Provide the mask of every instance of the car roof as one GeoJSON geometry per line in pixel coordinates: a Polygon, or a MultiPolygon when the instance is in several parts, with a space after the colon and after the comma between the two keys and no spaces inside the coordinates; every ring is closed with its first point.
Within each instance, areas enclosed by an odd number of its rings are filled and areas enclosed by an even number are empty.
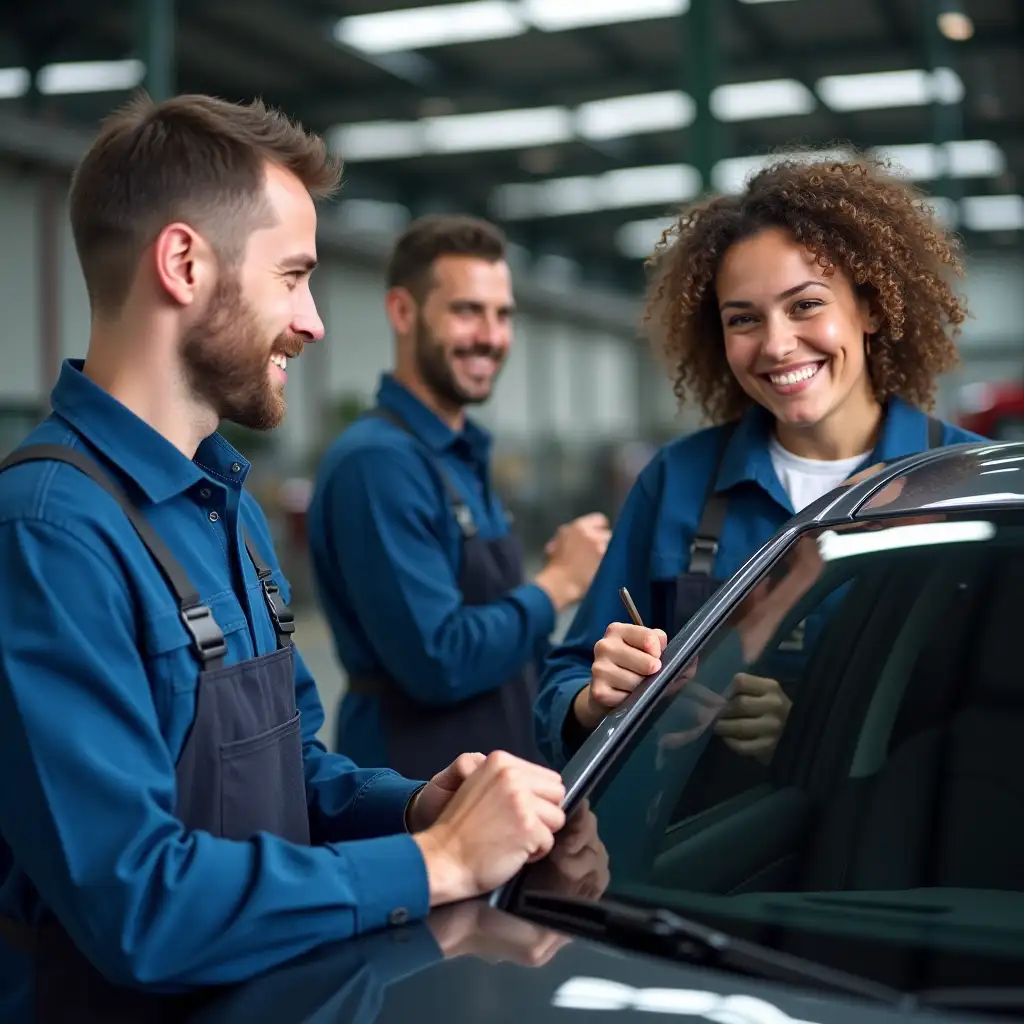
{"type": "Polygon", "coordinates": [[[926,450],[886,464],[878,472],[855,484],[838,488],[797,515],[790,525],[800,528],[917,512],[923,509],[964,510],[1024,506],[1024,442],[974,442],[926,450]]]}

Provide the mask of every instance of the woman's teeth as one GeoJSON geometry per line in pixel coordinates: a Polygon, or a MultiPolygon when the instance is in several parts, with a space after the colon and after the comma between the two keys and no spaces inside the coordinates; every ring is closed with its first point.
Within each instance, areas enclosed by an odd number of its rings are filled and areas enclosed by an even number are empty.
{"type": "Polygon", "coordinates": [[[270,361],[283,370],[287,370],[287,359],[285,356],[278,354],[274,354],[270,356],[270,361]]]}
{"type": "Polygon", "coordinates": [[[811,378],[819,371],[823,363],[817,363],[792,371],[782,374],[768,374],[769,378],[773,385],[780,386],[791,385],[811,378]]]}

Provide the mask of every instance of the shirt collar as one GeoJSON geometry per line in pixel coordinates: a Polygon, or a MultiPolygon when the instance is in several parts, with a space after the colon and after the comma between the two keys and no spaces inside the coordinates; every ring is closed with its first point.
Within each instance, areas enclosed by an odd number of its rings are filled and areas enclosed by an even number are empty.
{"type": "Polygon", "coordinates": [[[212,478],[226,485],[241,487],[249,471],[249,463],[218,434],[211,435],[200,444],[194,460],[189,460],[170,442],[83,373],[84,360],[66,360],[50,396],[52,410],[68,423],[89,443],[121,470],[152,503],[159,503],[184,492],[200,481],[212,478]]]}
{"type": "MultiPolygon", "coordinates": [[[[784,496],[771,461],[769,448],[773,419],[766,409],[756,404],[750,406],[735,426],[726,446],[715,482],[715,492],[722,492],[744,481],[757,483],[779,501],[784,496]]],[[[893,397],[886,405],[881,434],[873,452],[865,460],[864,465],[893,460],[915,452],[926,450],[928,446],[928,428],[926,415],[903,400],[893,397]]]]}
{"type": "Polygon", "coordinates": [[[483,461],[487,458],[493,440],[489,432],[467,417],[463,429],[458,432],[454,431],[417,397],[390,374],[383,374],[377,393],[378,404],[396,413],[407,425],[417,438],[433,451],[439,453],[452,449],[462,442],[474,456],[483,461]]]}

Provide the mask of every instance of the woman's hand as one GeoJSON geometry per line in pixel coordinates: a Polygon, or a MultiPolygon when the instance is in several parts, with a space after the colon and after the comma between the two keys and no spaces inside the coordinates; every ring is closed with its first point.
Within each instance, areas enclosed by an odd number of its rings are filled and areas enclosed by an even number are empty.
{"type": "Polygon", "coordinates": [[[574,713],[581,725],[588,729],[596,728],[605,715],[624,701],[643,680],[661,669],[661,655],[667,646],[668,638],[664,631],[625,623],[612,623],[594,649],[594,656],[590,684],[578,693],[573,706],[574,713]]]}

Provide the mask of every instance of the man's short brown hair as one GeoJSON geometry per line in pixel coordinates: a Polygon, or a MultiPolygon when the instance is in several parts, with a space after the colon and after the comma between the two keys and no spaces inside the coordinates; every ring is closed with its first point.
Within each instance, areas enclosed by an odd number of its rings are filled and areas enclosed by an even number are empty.
{"type": "Polygon", "coordinates": [[[471,256],[493,263],[506,259],[507,240],[501,229],[485,220],[465,215],[431,214],[413,221],[394,245],[386,275],[387,288],[402,287],[408,290],[418,302],[422,302],[433,286],[432,270],[436,260],[447,255],[471,256]]]}
{"type": "Polygon", "coordinates": [[[247,104],[235,104],[204,95],[180,95],[157,104],[142,93],[103,122],[100,132],[74,173],[69,198],[69,213],[74,239],[92,307],[108,313],[121,309],[132,285],[142,253],[166,225],[179,219],[203,234],[225,266],[240,260],[248,236],[255,227],[272,223],[269,208],[264,204],[266,164],[272,162],[295,174],[314,198],[328,197],[340,186],[341,166],[320,137],[305,132],[300,125],[257,100],[247,104]]]}

